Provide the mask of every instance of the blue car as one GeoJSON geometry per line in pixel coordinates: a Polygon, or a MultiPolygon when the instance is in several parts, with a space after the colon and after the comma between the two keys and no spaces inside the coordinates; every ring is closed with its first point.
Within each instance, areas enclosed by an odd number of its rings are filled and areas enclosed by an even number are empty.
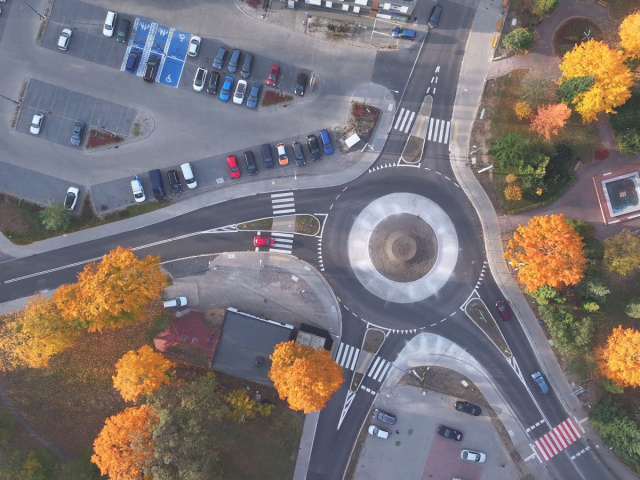
{"type": "Polygon", "coordinates": [[[392,30],[392,36],[395,38],[406,39],[411,40],[415,40],[416,36],[416,32],[415,30],[407,29],[402,29],[398,27],[397,27],[392,30]]]}
{"type": "Polygon", "coordinates": [[[544,378],[540,372],[534,372],[531,376],[535,382],[538,389],[542,394],[547,394],[549,391],[549,389],[546,382],[544,378]]]}
{"type": "Polygon", "coordinates": [[[251,89],[247,101],[247,106],[252,109],[255,109],[257,106],[261,88],[262,86],[261,82],[257,81],[253,81],[251,89]]]}
{"type": "Polygon", "coordinates": [[[225,75],[224,80],[219,96],[220,99],[224,101],[228,101],[230,97],[230,93],[233,88],[234,80],[234,78],[230,76],[226,76],[225,75]]]}

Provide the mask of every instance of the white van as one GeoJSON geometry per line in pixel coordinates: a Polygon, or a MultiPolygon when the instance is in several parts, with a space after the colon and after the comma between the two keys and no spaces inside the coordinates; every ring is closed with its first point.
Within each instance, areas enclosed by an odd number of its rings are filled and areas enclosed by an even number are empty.
{"type": "Polygon", "coordinates": [[[103,29],[103,35],[107,37],[112,37],[114,32],[117,16],[116,12],[108,11],[103,29]]]}
{"type": "Polygon", "coordinates": [[[194,176],[190,163],[181,164],[181,168],[186,184],[189,189],[195,189],[197,186],[197,182],[194,176]]]}

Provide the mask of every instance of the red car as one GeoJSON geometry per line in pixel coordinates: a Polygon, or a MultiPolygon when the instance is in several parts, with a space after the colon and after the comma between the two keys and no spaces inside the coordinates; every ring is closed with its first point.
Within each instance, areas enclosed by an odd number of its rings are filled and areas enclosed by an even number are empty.
{"type": "Polygon", "coordinates": [[[266,80],[266,83],[271,86],[276,86],[278,74],[279,74],[279,66],[277,65],[272,65],[266,80]]]}
{"type": "Polygon", "coordinates": [[[274,239],[271,237],[269,237],[255,236],[253,242],[254,246],[259,247],[272,247],[274,244],[274,239]]]}
{"type": "Polygon", "coordinates": [[[237,161],[237,157],[235,155],[231,155],[227,157],[227,161],[230,174],[232,179],[236,179],[241,177],[241,173],[239,169],[237,161]]]}
{"type": "Polygon", "coordinates": [[[503,320],[504,321],[508,321],[511,319],[511,315],[506,302],[502,300],[501,300],[496,303],[496,307],[503,320]]]}

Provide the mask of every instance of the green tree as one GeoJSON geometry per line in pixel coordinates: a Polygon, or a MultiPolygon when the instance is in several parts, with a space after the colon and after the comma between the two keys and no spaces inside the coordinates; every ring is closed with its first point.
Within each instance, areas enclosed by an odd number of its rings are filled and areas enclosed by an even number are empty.
{"type": "Polygon", "coordinates": [[[621,132],[616,135],[616,139],[621,153],[628,156],[634,155],[640,152],[640,133],[636,131],[628,131],[624,132],[621,132]]]}
{"type": "Polygon", "coordinates": [[[597,277],[590,276],[582,279],[574,288],[575,292],[584,300],[596,302],[600,304],[604,303],[608,294],[610,293],[610,289],[606,285],[603,280],[597,277]]]}
{"type": "Polygon", "coordinates": [[[503,45],[509,50],[517,52],[522,52],[530,50],[533,46],[535,42],[535,38],[533,34],[526,29],[519,27],[508,33],[503,40],[503,45]]]}
{"type": "Polygon", "coordinates": [[[604,240],[604,263],[608,270],[619,274],[625,276],[640,268],[640,236],[626,229],[616,235],[610,236],[604,240]]]}
{"type": "Polygon", "coordinates": [[[621,406],[609,398],[606,398],[599,402],[590,410],[589,415],[593,425],[599,432],[605,443],[611,446],[616,454],[624,461],[631,464],[636,468],[640,467],[640,430],[637,425],[628,415],[621,406]]]}
{"type": "Polygon", "coordinates": [[[504,170],[507,166],[520,167],[530,153],[529,141],[518,133],[510,132],[508,135],[493,142],[488,152],[495,157],[500,169],[504,170]]]}
{"type": "Polygon", "coordinates": [[[246,419],[252,419],[256,417],[256,414],[266,417],[270,416],[275,406],[272,404],[261,404],[250,398],[246,390],[247,389],[238,389],[227,395],[226,400],[232,408],[229,413],[229,417],[236,422],[242,422],[246,419]]]}
{"type": "Polygon", "coordinates": [[[555,303],[563,303],[566,301],[566,297],[561,294],[561,292],[552,287],[548,285],[544,285],[533,291],[528,290],[525,292],[535,299],[539,305],[548,305],[552,301],[555,303]]]}
{"type": "Polygon", "coordinates": [[[595,75],[589,75],[582,77],[574,77],[567,80],[560,84],[557,91],[558,99],[563,103],[570,105],[574,105],[577,96],[589,90],[594,85],[595,79],[595,75]]]}
{"type": "Polygon", "coordinates": [[[46,230],[55,231],[66,229],[72,224],[72,214],[64,205],[53,202],[49,202],[48,206],[38,213],[42,224],[46,230]]]}
{"type": "Polygon", "coordinates": [[[599,310],[601,306],[597,303],[593,301],[590,301],[582,303],[581,308],[586,311],[589,312],[595,312],[599,310]]]}
{"type": "Polygon", "coordinates": [[[625,308],[625,313],[632,318],[636,318],[640,319],[640,297],[632,297],[629,302],[625,308]]]}
{"type": "Polygon", "coordinates": [[[603,378],[602,385],[605,391],[606,391],[613,394],[620,394],[624,393],[624,387],[617,384],[611,380],[607,378],[603,378]]]}
{"type": "Polygon", "coordinates": [[[531,6],[531,11],[534,15],[539,16],[547,16],[556,8],[558,4],[558,0],[533,0],[531,6]]]}

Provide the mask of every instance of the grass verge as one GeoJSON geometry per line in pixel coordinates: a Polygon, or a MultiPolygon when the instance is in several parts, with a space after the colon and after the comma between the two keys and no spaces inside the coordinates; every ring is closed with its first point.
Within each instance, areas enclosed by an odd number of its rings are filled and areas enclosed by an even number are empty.
{"type": "Polygon", "coordinates": [[[273,218],[266,218],[243,223],[237,224],[238,230],[254,231],[259,231],[263,230],[270,231],[272,228],[273,222],[273,218]]]}

